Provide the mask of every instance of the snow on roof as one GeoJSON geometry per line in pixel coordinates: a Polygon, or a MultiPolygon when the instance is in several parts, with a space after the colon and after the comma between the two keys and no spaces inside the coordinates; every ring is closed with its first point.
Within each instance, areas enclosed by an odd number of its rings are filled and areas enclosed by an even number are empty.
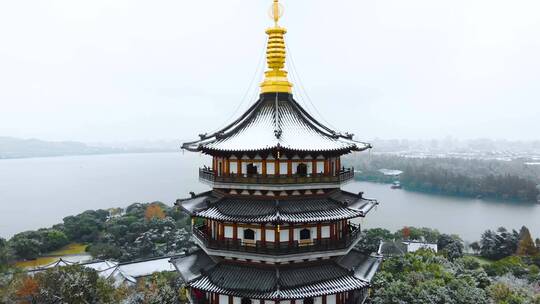
{"type": "Polygon", "coordinates": [[[155,259],[138,262],[120,264],[119,267],[120,270],[125,273],[136,278],[150,275],[156,272],[171,271],[175,271],[174,266],[170,263],[171,257],[165,257],[163,258],[155,259]]]}

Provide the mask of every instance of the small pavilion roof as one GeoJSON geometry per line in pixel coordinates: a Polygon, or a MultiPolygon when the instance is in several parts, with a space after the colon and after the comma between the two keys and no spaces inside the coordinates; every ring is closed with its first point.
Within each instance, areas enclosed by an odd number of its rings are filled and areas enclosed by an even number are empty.
{"type": "Polygon", "coordinates": [[[246,265],[222,261],[218,263],[213,262],[207,266],[208,257],[204,257],[205,253],[201,251],[195,253],[193,258],[181,257],[171,261],[173,262],[184,278],[188,277],[192,279],[186,281],[190,287],[209,292],[216,292],[234,296],[264,299],[292,299],[312,297],[360,289],[369,287],[374,271],[378,268],[382,260],[381,256],[366,256],[353,249],[348,255],[340,258],[328,260],[295,264],[274,265],[270,264],[246,265]],[[186,276],[181,272],[186,269],[192,269],[194,264],[207,265],[206,269],[199,272],[197,276],[193,276],[190,271],[186,276]],[[205,262],[198,262],[199,258],[205,262]]]}
{"type": "Polygon", "coordinates": [[[190,199],[176,201],[180,206],[189,213],[194,216],[222,221],[245,222],[257,223],[276,222],[304,223],[347,219],[364,216],[379,203],[375,200],[365,199],[359,195],[341,190],[335,190],[329,194],[297,197],[293,196],[282,197],[278,196],[274,197],[265,196],[259,197],[236,195],[238,196],[216,196],[215,192],[206,192],[190,199]]]}
{"type": "Polygon", "coordinates": [[[182,148],[191,151],[202,151],[210,154],[214,152],[265,151],[277,149],[300,151],[333,151],[344,153],[368,149],[372,145],[353,140],[352,134],[342,134],[324,126],[303,109],[293,98],[291,94],[280,93],[261,94],[259,100],[235,121],[218,131],[211,134],[201,134],[200,139],[182,144],[182,148]]]}

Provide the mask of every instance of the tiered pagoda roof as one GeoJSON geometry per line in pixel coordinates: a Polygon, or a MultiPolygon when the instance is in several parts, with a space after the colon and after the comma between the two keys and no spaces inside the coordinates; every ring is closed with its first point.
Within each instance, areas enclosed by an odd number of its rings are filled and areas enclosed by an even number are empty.
{"type": "Polygon", "coordinates": [[[208,191],[190,199],[178,200],[177,204],[193,216],[221,221],[261,223],[276,222],[303,223],[338,220],[363,217],[379,203],[375,199],[364,199],[361,195],[339,190],[335,190],[325,195],[274,197],[264,196],[222,195],[215,191],[208,191]]]}
{"type": "Polygon", "coordinates": [[[375,200],[363,198],[363,193],[354,194],[340,189],[340,185],[354,177],[354,169],[345,169],[341,164],[341,156],[353,151],[361,151],[371,148],[370,144],[354,140],[352,134],[338,132],[317,121],[292,96],[292,85],[288,80],[285,68],[286,50],[284,36],[286,30],[277,24],[282,12],[278,0],[274,0],[272,11],[275,25],[265,30],[269,37],[267,47],[267,68],[258,100],[235,121],[213,133],[199,135],[200,139],[182,144],[182,149],[213,155],[212,166],[199,169],[199,178],[212,185],[213,190],[195,195],[190,198],[177,200],[176,204],[191,215],[194,242],[201,248],[188,255],[170,260],[192,292],[193,301],[208,301],[221,304],[234,304],[241,297],[241,301],[257,299],[275,301],[296,299],[310,303],[359,303],[365,302],[370,283],[382,260],[380,255],[366,255],[354,248],[361,238],[361,229],[352,219],[366,216],[379,203],[375,200]]]}
{"type": "Polygon", "coordinates": [[[370,144],[353,140],[353,135],[348,133],[342,134],[327,127],[316,120],[299,105],[293,98],[291,94],[285,93],[268,93],[260,95],[260,99],[238,119],[219,131],[208,135],[200,134],[201,139],[183,144],[182,148],[192,151],[202,151],[208,153],[219,151],[224,152],[271,151],[277,149],[295,151],[335,151],[346,153],[353,151],[360,151],[371,148],[370,144]]]}
{"type": "Polygon", "coordinates": [[[274,265],[270,264],[250,265],[239,264],[226,261],[216,262],[210,258],[202,251],[198,251],[189,256],[176,259],[172,262],[190,287],[203,291],[241,297],[272,300],[283,299],[293,299],[313,297],[367,288],[381,261],[381,256],[367,256],[356,250],[351,250],[347,255],[337,258],[311,263],[274,265]]]}

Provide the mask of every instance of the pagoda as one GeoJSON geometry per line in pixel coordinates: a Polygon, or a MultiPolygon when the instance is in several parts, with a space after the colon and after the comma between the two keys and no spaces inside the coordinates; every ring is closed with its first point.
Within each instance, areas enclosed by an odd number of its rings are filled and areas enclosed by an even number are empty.
{"type": "Polygon", "coordinates": [[[352,193],[341,190],[340,186],[354,178],[354,169],[342,167],[341,156],[352,152],[368,150],[372,145],[353,140],[353,134],[336,132],[319,122],[295,101],[285,68],[286,50],[284,36],[287,30],[277,24],[283,11],[277,0],[273,0],[272,13],[275,25],[265,30],[268,37],[266,56],[268,69],[260,86],[260,98],[241,116],[217,132],[199,135],[200,139],[182,144],[184,150],[203,153],[212,157],[212,163],[199,170],[199,179],[213,188],[209,191],[198,194],[192,193],[190,198],[177,200],[177,205],[191,215],[193,240],[199,248],[171,261],[185,282],[191,303],[228,304],[330,304],[363,303],[366,299],[371,280],[381,262],[381,257],[375,254],[367,255],[354,248],[360,239],[360,220],[379,203],[375,200],[367,199],[361,193],[352,193]]]}

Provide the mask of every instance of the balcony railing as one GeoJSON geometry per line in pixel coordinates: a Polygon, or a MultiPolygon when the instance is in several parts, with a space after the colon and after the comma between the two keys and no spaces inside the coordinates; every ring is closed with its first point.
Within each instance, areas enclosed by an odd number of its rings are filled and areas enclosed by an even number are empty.
{"type": "Polygon", "coordinates": [[[349,223],[349,231],[344,237],[338,240],[324,239],[319,240],[315,239],[309,243],[300,243],[296,240],[292,242],[287,241],[278,243],[257,241],[251,242],[245,242],[239,239],[235,240],[231,239],[216,240],[211,238],[205,230],[205,226],[194,227],[193,232],[194,236],[202,242],[208,249],[222,250],[273,255],[286,255],[300,253],[304,253],[345,249],[352,245],[358,239],[360,232],[360,227],[349,223]]]}
{"type": "Polygon", "coordinates": [[[339,183],[351,180],[354,176],[354,168],[346,168],[338,172],[334,175],[316,174],[311,174],[301,175],[297,174],[289,175],[278,175],[246,174],[241,174],[233,173],[226,175],[217,175],[215,170],[207,168],[199,168],[199,178],[210,182],[223,183],[255,184],[301,184],[322,183],[320,184],[329,183],[339,183]]]}

